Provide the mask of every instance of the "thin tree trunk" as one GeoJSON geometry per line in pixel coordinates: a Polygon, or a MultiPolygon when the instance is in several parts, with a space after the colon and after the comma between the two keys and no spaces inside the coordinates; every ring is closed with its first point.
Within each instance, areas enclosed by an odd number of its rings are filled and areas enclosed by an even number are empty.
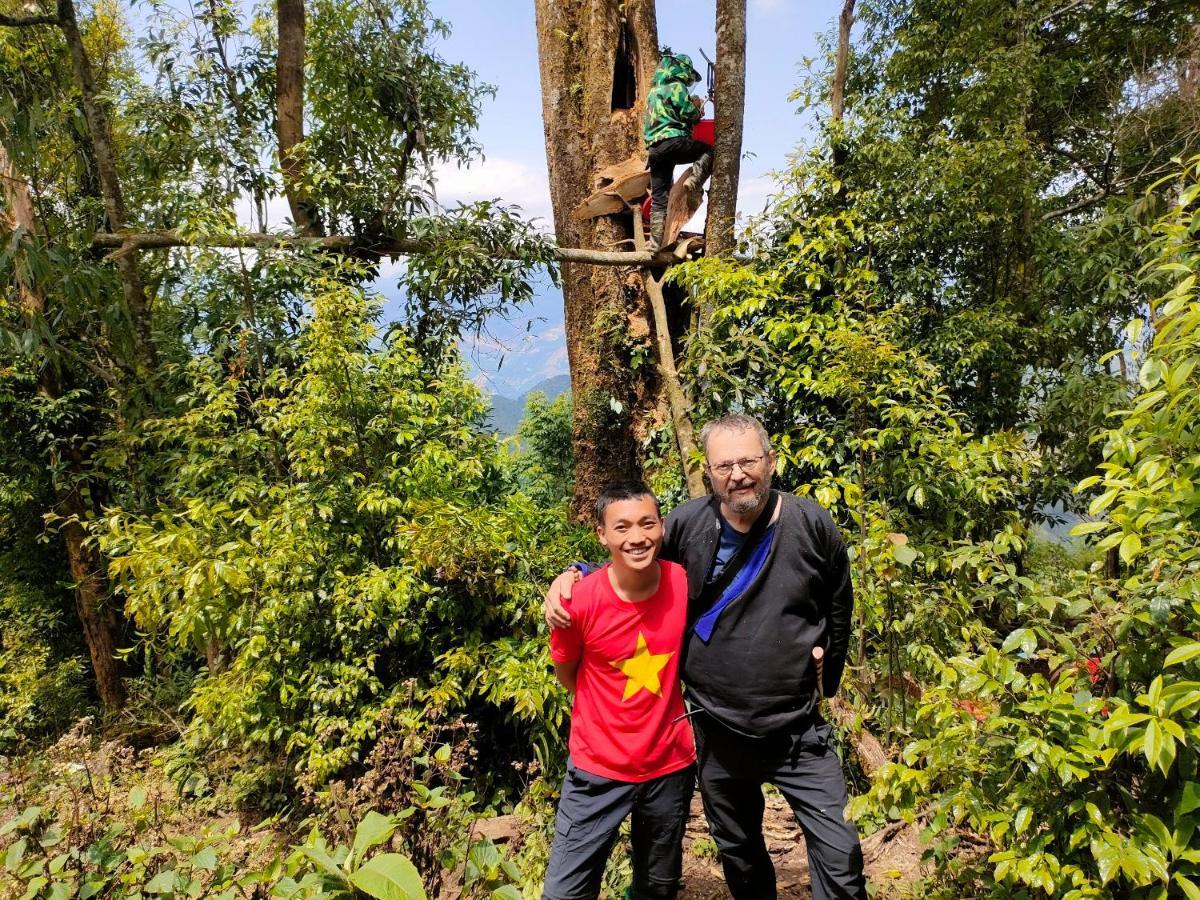
{"type": "MultiPolygon", "coordinates": [[[[593,189],[595,171],[641,151],[641,121],[644,101],[657,61],[656,17],[651,0],[535,0],[545,139],[555,228],[559,244],[586,250],[608,251],[631,239],[631,221],[628,215],[604,216],[581,222],[571,219],[571,212],[593,189]],[[632,57],[634,107],[623,107],[613,91],[618,45],[623,43],[632,57]]],[[[654,373],[633,372],[628,362],[632,345],[650,340],[649,306],[641,278],[634,271],[564,263],[562,270],[565,327],[574,403],[573,443],[576,463],[575,510],[581,516],[604,482],[640,474],[637,447],[657,408],[657,386],[648,380],[654,373]]]]}
{"type": "Polygon", "coordinates": [[[305,193],[300,184],[305,168],[303,147],[305,86],[304,69],[306,48],[304,0],[277,0],[278,53],[277,57],[276,92],[278,149],[285,193],[295,226],[303,235],[316,236],[320,231],[305,193]]]}
{"type": "Polygon", "coordinates": [[[831,118],[840,125],[844,116],[846,86],[848,75],[849,41],[854,16],[855,0],[845,0],[839,19],[839,33],[834,72],[831,88],[831,118]]]}
{"type": "MultiPolygon", "coordinates": [[[[75,587],[76,610],[92,663],[98,695],[105,710],[112,714],[122,709],[126,698],[120,661],[116,654],[119,622],[107,599],[108,592],[103,561],[88,540],[84,524],[91,516],[81,488],[86,478],[86,464],[76,451],[67,458],[64,475],[54,478],[56,513],[64,519],[62,533],[69,567],[75,587]]],[[[5,147],[0,144],[0,190],[8,215],[0,217],[0,227],[7,231],[8,222],[23,235],[17,254],[23,254],[23,245],[38,232],[32,200],[26,183],[14,170],[5,147]]],[[[23,314],[31,326],[46,317],[47,305],[44,291],[20,272],[29,270],[17,262],[17,291],[23,314]]],[[[37,375],[38,391],[50,400],[58,400],[63,393],[53,365],[44,362],[37,375]]],[[[51,470],[58,472],[60,460],[52,455],[51,470]]]]}
{"type": "Polygon", "coordinates": [[[832,154],[834,171],[841,184],[837,191],[838,199],[843,198],[845,191],[845,183],[840,173],[848,161],[848,148],[843,131],[846,89],[850,48],[850,34],[853,23],[855,0],[845,0],[839,19],[838,47],[836,52],[834,73],[831,88],[832,154]]]}
{"type": "MultiPolygon", "coordinates": [[[[73,0],[58,0],[58,23],[63,33],[81,93],[82,103],[93,151],[109,230],[120,232],[128,226],[113,144],[111,125],[106,111],[98,96],[90,61],[79,29],[73,0]]],[[[157,355],[152,335],[149,306],[136,254],[118,255],[115,261],[120,277],[124,299],[134,328],[136,364],[142,378],[150,376],[157,369],[157,355]]]]}
{"type": "Polygon", "coordinates": [[[705,231],[705,255],[720,256],[731,254],[735,246],[735,225],[743,136],[745,92],[746,20],[746,0],[716,0],[715,123],[714,167],[710,184],[705,231]]]}

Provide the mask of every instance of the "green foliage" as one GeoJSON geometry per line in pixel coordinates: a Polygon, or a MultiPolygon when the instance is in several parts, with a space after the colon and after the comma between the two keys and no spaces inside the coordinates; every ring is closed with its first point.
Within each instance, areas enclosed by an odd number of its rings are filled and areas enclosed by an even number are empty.
{"type": "Polygon", "coordinates": [[[569,392],[563,394],[550,402],[542,392],[534,392],[527,397],[525,411],[515,439],[509,445],[509,455],[505,461],[513,482],[536,501],[545,504],[561,503],[569,500],[574,476],[574,461],[572,439],[573,405],[569,392]]]}
{"type": "Polygon", "coordinates": [[[78,656],[63,656],[61,651],[74,645],[64,624],[62,605],[52,601],[51,595],[35,592],[24,582],[0,580],[0,723],[0,751],[5,751],[29,740],[59,733],[87,706],[83,660],[78,656]]]}
{"type": "Polygon", "coordinates": [[[305,192],[319,202],[323,221],[330,233],[402,233],[409,217],[432,209],[432,168],[439,163],[465,164],[480,153],[474,134],[482,101],[495,90],[478,82],[475,73],[464,64],[447,62],[434,49],[436,41],[449,33],[448,24],[432,15],[425,0],[401,0],[385,4],[346,3],[341,0],[320,0],[309,5],[306,39],[307,96],[314,122],[304,141],[308,169],[304,182],[305,192]]]}
{"type": "MultiPolygon", "coordinates": [[[[1175,3],[1074,7],[1049,0],[1012,5],[906,0],[859,3],[855,11],[863,35],[855,42],[844,122],[825,121],[823,138],[802,150],[781,191],[788,222],[783,235],[808,218],[847,212],[865,226],[861,239],[849,241],[847,251],[872,269],[897,313],[894,341],[937,365],[947,401],[964,416],[964,428],[982,435],[1017,428],[1032,436],[1042,461],[1041,471],[1023,486],[1031,519],[1048,503],[1073,501],[1070,487],[1100,462],[1087,440],[1124,401],[1125,383],[1097,359],[1115,344],[1118,329],[1148,298],[1134,276],[1144,261],[1145,231],[1162,197],[1139,200],[1144,190],[1200,145],[1200,131],[1173,73],[1191,48],[1192,16],[1175,3]]],[[[807,104],[824,103],[828,75],[807,79],[797,94],[807,104]]]]}
{"type": "MultiPolygon", "coordinates": [[[[901,668],[919,676],[925,672],[924,655],[950,652],[988,611],[978,597],[979,586],[1010,577],[1027,540],[1018,507],[1021,488],[1037,465],[1020,435],[1004,431],[981,437],[970,434],[931,361],[902,343],[905,308],[853,248],[870,239],[872,228],[849,211],[805,218],[791,216],[794,198],[783,201],[773,249],[748,266],[717,260],[683,267],[677,275],[698,303],[712,309],[709,328],[690,343],[685,367],[703,416],[717,415],[733,403],[760,417],[776,438],[783,486],[819,500],[851,529],[859,620],[858,685],[866,693],[881,680],[889,708],[904,703],[901,668]]],[[[817,173],[808,187],[815,192],[828,189],[817,173]]]]}
{"type": "Polygon", "coordinates": [[[400,330],[392,330],[375,349],[371,302],[331,273],[314,282],[313,321],[300,340],[300,367],[268,372],[261,396],[249,396],[238,377],[222,377],[204,359],[190,365],[195,386],[180,415],[147,423],[143,447],[163,455],[164,477],[154,514],[111,508],[98,535],[131,615],[142,629],[184,656],[207,661],[192,690],[193,738],[203,744],[242,745],[266,761],[286,752],[299,773],[317,785],[363,759],[385,711],[425,710],[434,719],[486,699],[499,712],[495,727],[548,747],[561,711],[548,715],[557,702],[533,611],[536,588],[570,557],[571,532],[562,512],[539,509],[521,497],[496,495],[496,440],[483,431],[484,403],[449,353],[440,358],[418,353],[400,330]]]}
{"type": "MultiPolygon", "coordinates": [[[[1200,820],[1200,734],[1195,713],[1200,702],[1200,552],[1200,505],[1197,501],[1197,408],[1200,403],[1200,321],[1195,284],[1200,269],[1199,160],[1193,161],[1182,180],[1173,180],[1177,205],[1154,227],[1153,259],[1143,276],[1161,292],[1149,307],[1152,335],[1140,369],[1140,390],[1104,436],[1102,472],[1081,482],[1079,490],[1092,494],[1091,513],[1106,517],[1077,526],[1076,533],[1099,535],[1098,549],[1117,551],[1125,571],[1112,581],[1097,567],[1075,574],[1067,586],[1057,571],[1021,581],[1025,589],[1015,603],[1022,627],[993,635],[979,650],[929,662],[941,675],[920,701],[913,740],[904,747],[901,763],[886,768],[866,802],[893,815],[927,816],[932,834],[952,843],[963,828],[988,838],[990,855],[948,867],[946,875],[985,880],[996,896],[1011,896],[1014,890],[1037,890],[1063,897],[1194,895],[1200,882],[1200,854],[1195,837],[1200,820]]],[[[1146,323],[1137,318],[1127,332],[1136,343],[1146,323]]]]}
{"type": "Polygon", "coordinates": [[[167,778],[171,762],[168,754],[150,751],[139,754],[120,742],[96,741],[84,721],[43,754],[0,776],[0,798],[6,811],[0,823],[0,892],[15,897],[163,896],[341,898],[420,898],[439,895],[445,876],[461,877],[465,896],[518,898],[512,883],[525,876],[489,840],[472,835],[471,793],[449,794],[445,786],[426,788],[441,776],[464,780],[455,770],[463,763],[458,745],[443,744],[429,751],[427,759],[411,759],[407,738],[387,743],[387,759],[352,790],[354,801],[298,837],[279,820],[267,820],[249,829],[225,805],[230,798],[225,784],[200,794],[176,790],[167,778]],[[387,816],[369,806],[374,799],[397,807],[387,816]],[[386,770],[386,763],[404,769],[404,784],[392,779],[401,772],[386,770]],[[398,806],[392,787],[400,790],[412,801],[398,806]],[[440,833],[434,843],[426,832],[432,828],[440,833]],[[437,853],[432,859],[424,856],[436,843],[437,853]],[[413,864],[423,860],[424,872],[413,864]]]}
{"type": "Polygon", "coordinates": [[[480,330],[489,316],[504,312],[533,298],[533,265],[546,266],[552,284],[557,286],[557,270],[554,266],[551,242],[518,216],[518,209],[489,201],[460,206],[440,216],[418,219],[406,224],[410,236],[433,247],[430,252],[411,258],[400,282],[405,289],[408,317],[418,338],[439,340],[470,330],[480,330]]]}

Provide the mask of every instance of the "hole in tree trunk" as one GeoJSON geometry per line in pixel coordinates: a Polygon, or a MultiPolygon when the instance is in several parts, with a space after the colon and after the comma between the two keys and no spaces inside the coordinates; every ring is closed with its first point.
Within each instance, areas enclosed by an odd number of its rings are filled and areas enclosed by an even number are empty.
{"type": "Polygon", "coordinates": [[[622,21],[620,26],[614,64],[611,109],[631,109],[635,106],[637,99],[636,54],[634,40],[627,22],[622,21]]]}

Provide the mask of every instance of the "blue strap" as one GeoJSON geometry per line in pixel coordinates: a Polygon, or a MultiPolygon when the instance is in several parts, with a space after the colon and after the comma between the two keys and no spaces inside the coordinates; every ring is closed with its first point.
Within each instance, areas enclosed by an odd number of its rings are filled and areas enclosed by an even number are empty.
{"type": "Polygon", "coordinates": [[[715,604],[697,620],[693,627],[696,634],[707,644],[710,640],[716,624],[722,612],[745,592],[759,574],[766,560],[772,541],[775,528],[774,522],[766,530],[750,556],[731,581],[715,604]]]}

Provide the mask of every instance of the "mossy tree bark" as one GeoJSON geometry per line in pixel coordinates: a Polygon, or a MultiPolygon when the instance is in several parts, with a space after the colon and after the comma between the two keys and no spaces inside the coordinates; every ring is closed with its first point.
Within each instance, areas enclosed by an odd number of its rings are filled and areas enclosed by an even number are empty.
{"type": "MultiPolygon", "coordinates": [[[[629,247],[633,217],[622,214],[575,222],[569,214],[593,189],[594,172],[642,151],[641,126],[644,101],[657,61],[658,43],[654,0],[535,0],[546,148],[555,228],[559,246],[603,250],[629,247]]],[[[653,365],[633,366],[635,358],[652,358],[650,311],[638,270],[564,263],[562,269],[565,327],[574,402],[573,442],[576,462],[575,509],[581,517],[601,486],[611,479],[640,476],[639,445],[646,433],[667,417],[653,365]]]]}

